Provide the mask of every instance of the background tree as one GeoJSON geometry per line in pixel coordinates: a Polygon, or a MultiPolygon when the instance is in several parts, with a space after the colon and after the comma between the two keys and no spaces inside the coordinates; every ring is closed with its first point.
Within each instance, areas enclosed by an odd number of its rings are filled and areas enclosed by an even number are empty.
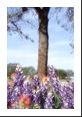
{"type": "MultiPolygon", "coordinates": [[[[34,67],[30,66],[28,67],[22,67],[22,69],[25,75],[30,75],[31,76],[35,75],[37,71],[36,71],[34,67]]],[[[10,77],[13,72],[14,74],[17,64],[19,63],[12,63],[14,64],[10,63],[8,64],[7,65],[7,76],[10,77]]]]}
{"type": "Polygon", "coordinates": [[[25,75],[27,75],[34,76],[37,72],[34,67],[30,66],[28,67],[24,67],[22,68],[25,75]]]}
{"type": "Polygon", "coordinates": [[[14,72],[15,72],[16,67],[17,63],[11,64],[13,63],[9,63],[8,65],[7,63],[7,76],[11,77],[9,76],[14,72]]]}
{"type": "MultiPolygon", "coordinates": [[[[61,26],[67,30],[72,29],[69,26],[73,27],[74,23],[73,19],[74,17],[74,9],[73,7],[63,8],[60,7],[54,8],[54,12],[52,16],[51,17],[49,17],[49,13],[51,8],[47,7],[37,7],[29,8],[25,7],[22,7],[18,8],[10,8],[13,9],[12,12],[8,13],[8,17],[7,15],[8,20],[6,21],[8,21],[7,25],[8,23],[7,28],[8,32],[11,31],[17,32],[21,35],[25,37],[26,39],[30,39],[33,43],[33,40],[27,35],[23,33],[25,32],[23,32],[18,24],[19,21],[24,19],[22,17],[25,12],[29,12],[29,10],[35,11],[35,15],[37,15],[38,19],[38,25],[39,39],[39,43],[38,58],[38,75],[40,79],[44,76],[47,76],[47,66],[48,62],[47,64],[48,58],[48,48],[49,44],[48,42],[49,38],[48,33],[49,35],[48,28],[49,21],[52,17],[53,19],[53,15],[55,15],[57,23],[61,25],[61,26]],[[61,19],[59,14],[62,14],[62,17],[64,14],[66,21],[64,22],[62,22],[62,19],[61,19]]],[[[32,25],[32,22],[26,21],[27,23],[32,25]]]]}
{"type": "Polygon", "coordinates": [[[66,71],[62,69],[58,69],[57,71],[59,79],[66,80],[67,75],[66,71]]]}

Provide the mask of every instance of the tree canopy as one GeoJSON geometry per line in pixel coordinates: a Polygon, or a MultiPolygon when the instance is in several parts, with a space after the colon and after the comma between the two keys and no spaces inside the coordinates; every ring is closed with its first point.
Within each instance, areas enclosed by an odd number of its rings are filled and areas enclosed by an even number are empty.
{"type": "MultiPolygon", "coordinates": [[[[42,14],[42,12],[46,12],[46,9],[48,8],[49,13],[48,16],[49,21],[52,18],[54,18],[54,22],[56,22],[63,28],[68,31],[69,30],[73,31],[74,29],[74,8],[72,7],[53,7],[55,8],[49,7],[51,8],[46,7],[30,7],[32,8],[26,7],[8,7],[7,14],[7,28],[8,32],[17,32],[24,37],[26,38],[24,39],[30,39],[33,43],[33,39],[31,39],[29,35],[24,33],[21,27],[20,28],[20,23],[19,23],[20,21],[26,23],[28,24],[26,25],[31,25],[33,27],[38,30],[39,26],[38,27],[39,23],[37,22],[36,22],[38,19],[38,14],[42,14]],[[27,14],[28,16],[30,12],[31,12],[33,16],[32,20],[30,19],[28,19],[27,14]],[[35,22],[33,19],[35,18],[35,22]]],[[[72,45],[71,45],[72,47],[74,46],[72,45]]]]}

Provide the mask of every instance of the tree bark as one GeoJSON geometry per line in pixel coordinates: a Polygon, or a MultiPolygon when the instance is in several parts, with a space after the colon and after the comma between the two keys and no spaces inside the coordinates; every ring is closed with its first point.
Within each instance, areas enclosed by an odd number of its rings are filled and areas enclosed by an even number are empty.
{"type": "Polygon", "coordinates": [[[39,16],[38,14],[39,18],[39,43],[38,58],[38,75],[41,80],[44,76],[47,76],[47,69],[48,55],[48,14],[49,8],[47,7],[48,8],[44,8],[40,11],[39,12],[39,16]]]}

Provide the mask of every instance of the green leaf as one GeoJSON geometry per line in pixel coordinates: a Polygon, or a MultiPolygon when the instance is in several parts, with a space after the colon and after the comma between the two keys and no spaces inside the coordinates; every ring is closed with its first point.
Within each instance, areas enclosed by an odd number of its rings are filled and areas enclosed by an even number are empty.
{"type": "Polygon", "coordinates": [[[55,93],[53,98],[53,102],[54,102],[53,108],[58,109],[62,108],[61,107],[61,101],[60,96],[56,93],[55,93]]]}

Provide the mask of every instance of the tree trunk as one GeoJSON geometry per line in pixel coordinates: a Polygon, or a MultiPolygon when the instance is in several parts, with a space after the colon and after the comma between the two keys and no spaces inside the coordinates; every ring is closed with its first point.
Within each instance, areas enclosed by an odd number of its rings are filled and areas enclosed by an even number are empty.
{"type": "Polygon", "coordinates": [[[39,14],[39,43],[38,58],[38,75],[41,80],[43,78],[41,77],[47,76],[47,69],[48,55],[48,9],[46,8],[45,10],[45,8],[42,10],[41,11],[39,14]]]}

